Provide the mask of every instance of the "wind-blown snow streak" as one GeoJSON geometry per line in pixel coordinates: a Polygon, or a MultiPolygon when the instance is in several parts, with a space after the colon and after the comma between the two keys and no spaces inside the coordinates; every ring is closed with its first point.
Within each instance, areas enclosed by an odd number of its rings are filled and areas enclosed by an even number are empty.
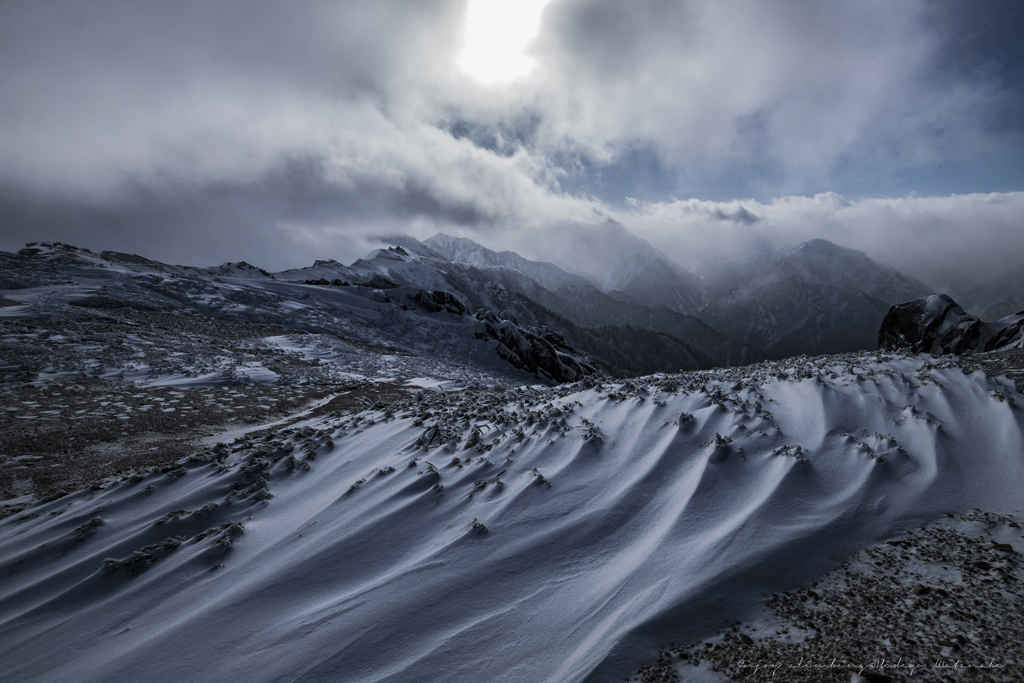
{"type": "Polygon", "coordinates": [[[1024,482],[1024,419],[1020,396],[1008,381],[909,356],[860,354],[642,379],[615,387],[583,384],[493,392],[423,392],[400,405],[315,419],[296,429],[217,448],[170,472],[148,474],[39,505],[0,523],[0,672],[12,680],[481,681],[618,680],[665,641],[695,639],[760,604],[763,595],[816,578],[858,548],[947,513],[982,505],[991,510],[1019,510],[1024,482]]]}

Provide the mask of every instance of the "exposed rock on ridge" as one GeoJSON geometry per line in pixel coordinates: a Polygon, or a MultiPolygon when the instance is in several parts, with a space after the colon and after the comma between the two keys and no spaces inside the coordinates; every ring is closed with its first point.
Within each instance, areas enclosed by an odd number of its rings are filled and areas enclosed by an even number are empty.
{"type": "Polygon", "coordinates": [[[573,356],[575,351],[566,345],[561,336],[542,326],[530,330],[517,325],[512,315],[507,312],[479,311],[475,317],[484,323],[482,332],[477,333],[478,338],[494,340],[496,352],[504,359],[516,367],[558,382],[570,382],[579,380],[588,375],[600,375],[598,371],[588,363],[573,356]]]}
{"type": "Polygon", "coordinates": [[[881,350],[909,349],[919,353],[965,355],[1022,345],[1024,341],[1024,315],[1010,316],[996,322],[984,322],[976,316],[969,314],[949,296],[944,294],[935,294],[925,298],[891,307],[883,320],[879,332],[878,345],[881,350]]]}

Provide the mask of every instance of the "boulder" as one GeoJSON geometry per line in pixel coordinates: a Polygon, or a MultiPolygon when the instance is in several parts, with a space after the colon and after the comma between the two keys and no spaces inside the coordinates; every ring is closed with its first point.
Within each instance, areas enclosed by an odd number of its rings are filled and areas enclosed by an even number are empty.
{"type": "Polygon", "coordinates": [[[878,346],[880,350],[908,349],[916,353],[964,355],[1007,348],[1021,345],[1024,338],[1024,313],[993,322],[986,322],[968,313],[951,298],[944,294],[935,294],[926,298],[897,305],[890,308],[879,329],[878,346]]]}
{"type": "Polygon", "coordinates": [[[589,375],[600,375],[598,371],[564,343],[562,337],[544,327],[528,328],[516,324],[508,312],[480,311],[475,315],[483,324],[483,330],[476,335],[482,339],[489,339],[497,342],[495,350],[504,359],[516,367],[556,382],[570,382],[579,380],[589,375]]]}
{"type": "Polygon", "coordinates": [[[428,291],[421,289],[415,294],[407,295],[407,298],[420,308],[433,313],[445,311],[454,315],[463,315],[469,312],[465,305],[451,293],[446,291],[428,291]]]}

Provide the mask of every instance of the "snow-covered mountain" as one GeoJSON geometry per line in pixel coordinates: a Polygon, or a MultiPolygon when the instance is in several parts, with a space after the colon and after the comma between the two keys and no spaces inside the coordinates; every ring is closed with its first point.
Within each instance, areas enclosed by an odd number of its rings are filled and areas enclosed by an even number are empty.
{"type": "MultiPolygon", "coordinates": [[[[570,381],[587,368],[600,367],[614,375],[702,368],[756,361],[766,356],[719,334],[702,322],[663,309],[658,313],[604,296],[587,284],[560,289],[585,289],[604,306],[591,306],[581,315],[571,303],[520,272],[505,266],[480,267],[451,261],[412,238],[402,238],[405,246],[379,249],[348,266],[327,258],[307,267],[272,274],[245,263],[206,268],[166,265],[135,255],[92,252],[61,244],[40,244],[15,255],[2,255],[10,301],[27,303],[32,311],[63,306],[67,310],[129,309],[174,312],[275,326],[395,351],[432,361],[461,359],[491,373],[495,362],[505,361],[549,381],[570,381]],[[450,296],[460,310],[429,303],[450,296]],[[73,283],[77,286],[54,292],[54,286],[73,283]]],[[[566,275],[558,281],[583,282],[575,276],[566,275]]]]}
{"type": "Polygon", "coordinates": [[[437,267],[476,284],[467,285],[450,276],[447,283],[471,299],[486,283],[499,284],[530,299],[517,305],[532,309],[525,317],[545,319],[548,326],[563,328],[570,324],[584,329],[579,331],[567,329],[566,338],[574,345],[610,359],[614,356],[619,367],[643,371],[672,371],[680,368],[746,364],[768,358],[767,354],[720,333],[699,319],[666,308],[653,301],[625,295],[620,292],[603,293],[581,278],[567,274],[551,264],[530,261],[510,252],[494,252],[466,238],[456,239],[441,235],[421,244],[409,237],[389,238],[411,252],[423,254],[437,267]],[[554,290],[541,286],[529,273],[535,273],[553,284],[564,283],[554,290]],[[586,330],[605,341],[584,339],[586,330]],[[558,317],[549,319],[532,302],[558,317]],[[437,263],[443,252],[448,263],[437,263]],[[477,267],[474,263],[495,264],[477,267]]]}
{"type": "MultiPolygon", "coordinates": [[[[550,291],[517,270],[455,263],[411,240],[348,265],[328,261],[272,275],[241,264],[203,270],[46,242],[0,260],[0,678],[19,681],[197,680],[413,682],[621,681],[671,643],[690,643],[685,679],[719,680],[725,647],[776,652],[775,640],[736,622],[756,615],[765,596],[793,589],[785,608],[800,621],[770,630],[781,640],[839,653],[884,639],[874,603],[843,599],[842,628],[856,643],[822,639],[837,611],[819,612],[817,582],[857,551],[887,541],[890,554],[872,556],[864,571],[888,604],[938,624],[923,636],[909,626],[901,631],[928,655],[956,647],[950,624],[974,623],[967,635],[999,653],[1018,651],[1018,633],[978,613],[997,600],[1000,614],[1015,614],[1016,554],[1024,550],[1016,522],[1001,516],[1024,509],[1024,379],[1008,380],[1005,363],[1021,354],[921,357],[905,349],[790,359],[724,369],[659,325],[708,345],[723,336],[680,313],[612,299],[586,284],[550,291]],[[919,565],[915,547],[892,536],[971,510],[983,539],[919,565]],[[612,380],[592,366],[574,338],[601,352],[605,367],[635,362],[691,363],[700,370],[612,380]],[[583,327],[557,312],[575,309],[577,317],[617,314],[616,324],[583,327]],[[928,586],[905,584],[925,572],[928,586]],[[720,655],[712,669],[704,652],[720,655]]],[[[640,680],[675,680],[664,668],[681,660],[664,656],[640,680]]]]}
{"type": "Polygon", "coordinates": [[[554,291],[564,286],[591,285],[585,278],[567,272],[550,263],[531,261],[511,251],[493,251],[467,238],[457,238],[439,233],[424,241],[425,245],[445,259],[482,268],[502,267],[517,271],[530,278],[549,291],[554,291]]]}
{"type": "MultiPolygon", "coordinates": [[[[588,359],[565,344],[560,334],[532,320],[519,324],[494,297],[476,299],[473,311],[449,292],[446,274],[397,248],[380,250],[348,267],[333,261],[318,261],[313,267],[271,274],[244,263],[204,269],[165,265],[136,256],[97,254],[68,245],[43,243],[14,254],[0,253],[4,276],[5,316],[25,319],[109,321],[107,311],[140,311],[267,326],[266,338],[277,338],[283,331],[324,336],[316,342],[334,348],[326,358],[344,358],[343,367],[332,370],[347,376],[353,352],[369,367],[380,367],[374,358],[384,351],[415,359],[414,367],[453,363],[485,373],[519,377],[521,381],[570,381],[595,370],[588,359]]],[[[162,368],[149,365],[146,353],[129,344],[117,344],[116,352],[96,353],[104,357],[98,372],[109,377],[193,374],[196,384],[238,381],[239,370],[246,378],[273,383],[280,374],[269,367],[276,358],[234,362],[218,340],[204,340],[203,351],[179,354],[183,362],[162,368]]],[[[17,344],[2,349],[4,364],[28,373],[47,372],[52,358],[45,352],[38,359],[17,344]]]]}
{"type": "MultiPolygon", "coordinates": [[[[422,682],[620,681],[669,642],[702,642],[729,620],[745,619],[767,595],[816,581],[854,551],[976,506],[998,513],[1019,510],[1024,482],[1024,416],[1021,396],[1006,379],[962,372],[957,360],[865,353],[609,383],[584,382],[561,387],[419,392],[372,406],[298,414],[286,424],[245,425],[163,468],[124,471],[85,489],[35,504],[0,522],[0,667],[5,679],[34,683],[46,681],[183,680],[422,682]]],[[[1004,560],[986,556],[985,562],[930,577],[930,588],[998,576],[1004,560]]],[[[901,605],[929,587],[896,586],[889,601],[901,605]]],[[[1015,534],[1008,557],[1024,548],[1015,534]]],[[[813,642],[814,631],[793,636],[813,642]]],[[[705,665],[692,673],[715,676],[705,665]]]]}
{"type": "Polygon", "coordinates": [[[794,247],[777,249],[708,277],[707,305],[700,316],[719,331],[778,356],[842,352],[875,347],[878,327],[891,305],[922,298],[932,292],[927,286],[871,259],[861,252],[838,246],[821,238],[794,247]]]}
{"type": "Polygon", "coordinates": [[[986,320],[998,320],[1007,316],[1024,312],[1024,261],[1016,266],[988,280],[961,293],[956,296],[966,309],[986,320]]]}

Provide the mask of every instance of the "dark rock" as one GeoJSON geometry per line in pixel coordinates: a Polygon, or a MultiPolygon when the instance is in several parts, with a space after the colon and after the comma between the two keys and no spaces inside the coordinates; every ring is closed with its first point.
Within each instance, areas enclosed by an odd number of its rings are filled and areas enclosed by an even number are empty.
{"type": "Polygon", "coordinates": [[[916,353],[966,355],[1008,347],[1024,339],[1024,317],[1011,316],[995,322],[984,322],[977,317],[969,314],[952,299],[945,294],[935,294],[927,298],[893,306],[886,315],[879,329],[878,346],[880,350],[908,349],[916,353]]]}
{"type": "Polygon", "coordinates": [[[878,346],[880,350],[908,349],[916,353],[949,354],[961,355],[970,353],[976,350],[982,332],[980,319],[968,314],[946,294],[935,294],[927,298],[892,306],[883,320],[879,331],[878,346]]]}
{"type": "Polygon", "coordinates": [[[375,273],[370,279],[363,282],[357,282],[355,285],[374,289],[393,289],[398,287],[398,284],[386,277],[375,273]]]}
{"type": "Polygon", "coordinates": [[[434,291],[430,292],[421,289],[415,294],[406,297],[419,307],[429,312],[435,313],[445,311],[454,315],[461,315],[468,314],[469,311],[463,303],[451,293],[446,291],[434,291]]]}
{"type": "Polygon", "coordinates": [[[513,316],[507,312],[480,311],[475,315],[483,324],[483,330],[477,334],[479,338],[497,340],[496,351],[501,357],[516,367],[557,382],[570,382],[579,380],[586,376],[600,374],[594,367],[576,356],[576,352],[565,344],[561,336],[542,326],[531,328],[522,327],[510,320],[513,316]]]}

